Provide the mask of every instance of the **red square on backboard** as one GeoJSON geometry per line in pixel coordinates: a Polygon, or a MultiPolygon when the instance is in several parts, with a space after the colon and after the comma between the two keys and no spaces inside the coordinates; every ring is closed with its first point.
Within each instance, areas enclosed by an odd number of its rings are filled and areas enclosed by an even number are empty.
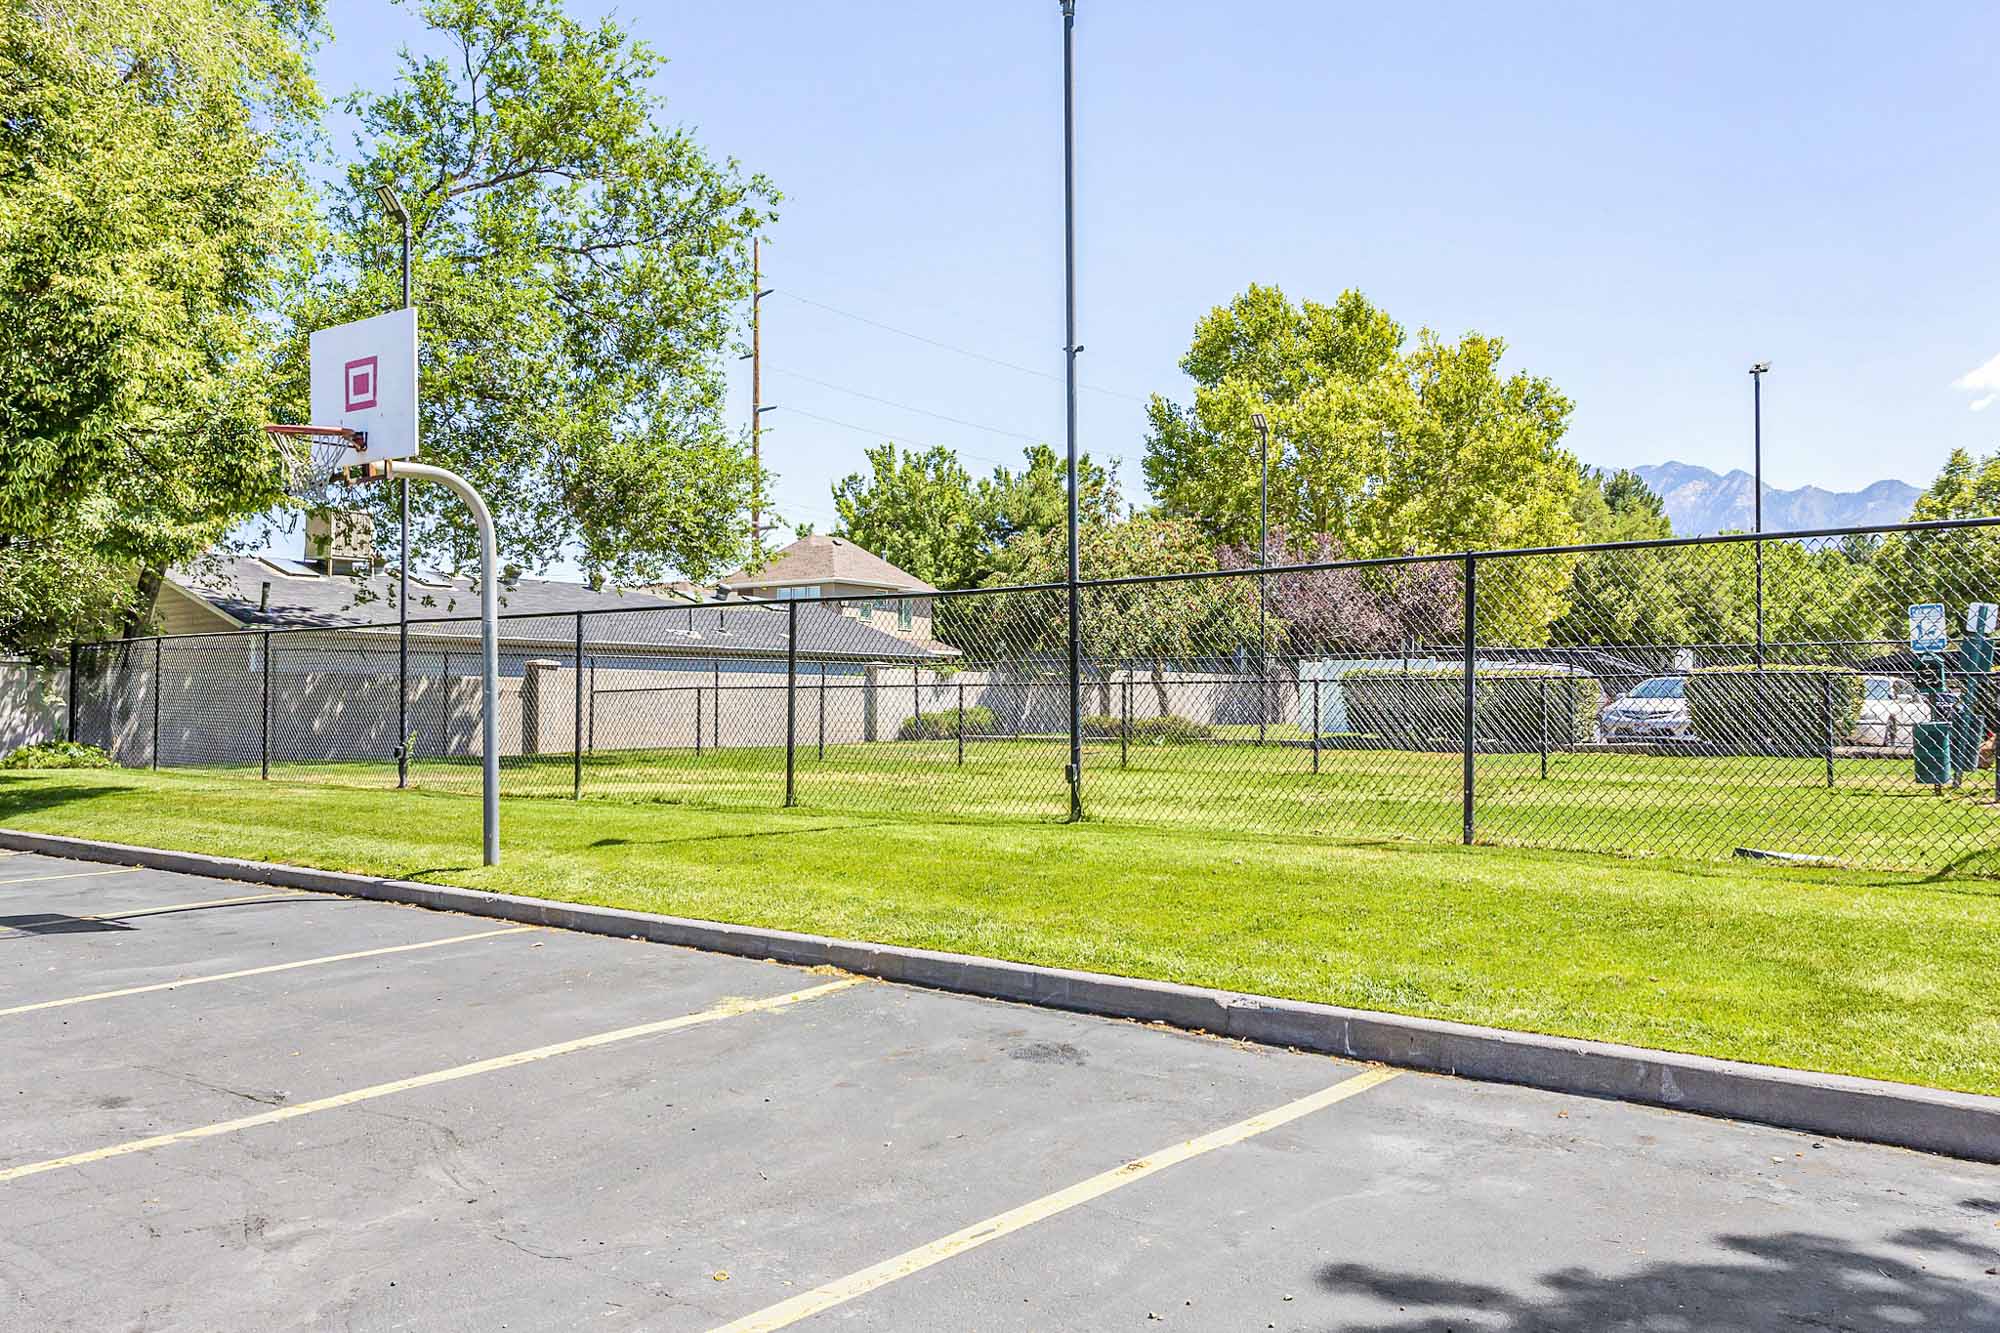
{"type": "Polygon", "coordinates": [[[345,409],[351,411],[377,407],[378,358],[373,355],[345,362],[344,371],[345,393],[345,409]]]}

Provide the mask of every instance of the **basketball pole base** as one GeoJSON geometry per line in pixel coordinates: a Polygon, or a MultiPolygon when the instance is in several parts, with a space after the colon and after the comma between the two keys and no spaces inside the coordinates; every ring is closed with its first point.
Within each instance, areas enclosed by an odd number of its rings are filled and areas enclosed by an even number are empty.
{"type": "Polygon", "coordinates": [[[490,511],[475,489],[465,480],[449,470],[403,458],[364,464],[363,477],[388,481],[399,477],[440,482],[459,496],[471,511],[479,533],[481,570],[482,710],[482,832],[483,864],[491,866],[499,863],[499,766],[496,537],[490,511]]]}

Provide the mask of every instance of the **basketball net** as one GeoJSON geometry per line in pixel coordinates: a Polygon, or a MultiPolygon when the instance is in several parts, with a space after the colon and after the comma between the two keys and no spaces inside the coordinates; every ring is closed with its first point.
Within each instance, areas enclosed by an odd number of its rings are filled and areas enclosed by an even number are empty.
{"type": "Polygon", "coordinates": [[[286,493],[313,509],[331,506],[334,481],[346,481],[355,470],[350,452],[365,439],[364,433],[344,428],[276,424],[263,427],[273,440],[278,457],[286,493]]]}

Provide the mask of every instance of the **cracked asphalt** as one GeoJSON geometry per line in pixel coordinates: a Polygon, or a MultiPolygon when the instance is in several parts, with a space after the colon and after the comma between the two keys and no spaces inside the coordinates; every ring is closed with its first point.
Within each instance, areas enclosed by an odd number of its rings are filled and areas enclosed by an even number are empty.
{"type": "Polygon", "coordinates": [[[712,1329],[716,1328],[1476,1330],[2000,1328],[2000,1169],[1641,1108],[1360,1066],[1155,1028],[921,991],[802,969],[374,903],[19,855],[0,857],[0,1329],[712,1329]]]}

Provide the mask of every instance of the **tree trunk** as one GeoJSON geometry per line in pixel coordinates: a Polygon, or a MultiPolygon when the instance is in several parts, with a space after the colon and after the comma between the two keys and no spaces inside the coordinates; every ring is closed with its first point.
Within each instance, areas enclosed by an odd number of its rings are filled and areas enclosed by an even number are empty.
{"type": "Polygon", "coordinates": [[[1171,711],[1163,663],[1158,659],[1154,659],[1152,666],[1152,678],[1158,703],[1159,715],[1164,718],[1170,715],[1171,711]]]}
{"type": "Polygon", "coordinates": [[[142,568],[139,576],[134,599],[121,626],[120,637],[131,638],[144,634],[150,626],[164,579],[164,567],[149,565],[142,568]]]}

